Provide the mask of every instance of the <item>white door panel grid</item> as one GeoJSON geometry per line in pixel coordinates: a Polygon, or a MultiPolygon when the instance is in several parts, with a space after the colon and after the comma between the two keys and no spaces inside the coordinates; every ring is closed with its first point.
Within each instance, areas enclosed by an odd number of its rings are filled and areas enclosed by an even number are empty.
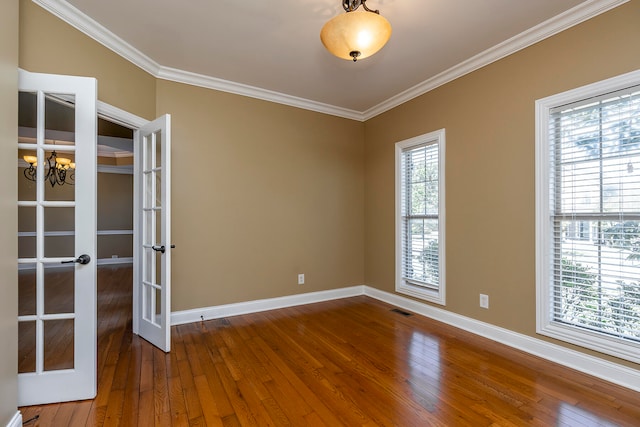
{"type": "Polygon", "coordinates": [[[137,187],[136,214],[139,215],[137,223],[139,227],[136,244],[139,263],[136,291],[136,299],[134,331],[152,344],[166,352],[170,352],[171,265],[171,210],[170,156],[171,144],[171,117],[167,114],[145,125],[138,130],[136,138],[137,187]]]}
{"type": "Polygon", "coordinates": [[[21,160],[25,155],[32,163],[18,161],[18,207],[19,213],[18,262],[22,268],[19,272],[19,335],[18,406],[94,398],[96,394],[96,155],[97,120],[96,103],[97,83],[94,78],[38,74],[20,70],[19,79],[20,119],[18,149],[21,160]],[[73,236],[60,236],[56,231],[74,229],[73,236]],[[64,140],[56,139],[60,129],[70,136],[64,140]],[[55,177],[65,175],[65,183],[55,177]],[[51,169],[59,169],[56,176],[51,169]]]}

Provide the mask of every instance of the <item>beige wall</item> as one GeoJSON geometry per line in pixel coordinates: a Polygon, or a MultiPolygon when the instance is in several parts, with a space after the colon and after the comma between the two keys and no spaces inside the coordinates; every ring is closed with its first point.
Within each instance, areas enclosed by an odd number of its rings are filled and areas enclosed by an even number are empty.
{"type": "Polygon", "coordinates": [[[173,240],[177,247],[173,254],[173,310],[179,310],[344,287],[363,283],[364,260],[363,256],[364,154],[362,123],[225,93],[164,81],[157,81],[158,114],[171,113],[173,122],[172,178],[173,240]],[[306,285],[297,285],[297,273],[306,274],[306,285]]]}
{"type": "Polygon", "coordinates": [[[98,198],[97,205],[98,209],[97,226],[98,230],[133,230],[133,174],[97,173],[97,177],[98,198]]]}
{"type": "Polygon", "coordinates": [[[100,100],[147,119],[153,119],[155,111],[155,78],[139,68],[52,15],[29,0],[20,0],[20,39],[19,66],[27,71],[96,77],[98,81],[98,96],[100,100]]]}
{"type": "MultiPolygon", "coordinates": [[[[97,227],[99,231],[108,230],[133,230],[133,174],[98,173],[97,227]]],[[[133,256],[133,237],[130,233],[121,235],[97,235],[97,259],[111,258],[114,254],[120,258],[133,256]]]]}
{"type": "Polygon", "coordinates": [[[1,238],[0,253],[0,338],[1,343],[0,348],[0,426],[7,425],[17,410],[17,239],[16,235],[17,223],[16,191],[17,186],[15,173],[17,154],[17,101],[18,25],[18,0],[3,0],[1,5],[0,22],[0,169],[1,173],[0,200],[0,234],[1,238]]]}
{"type": "Polygon", "coordinates": [[[638,45],[640,38],[640,1],[631,1],[625,5],[461,78],[366,122],[365,280],[367,284],[386,291],[394,291],[394,142],[442,128],[446,129],[446,172],[447,310],[535,337],[535,260],[534,103],[536,99],[640,68],[638,45]],[[479,293],[489,294],[490,310],[479,309],[479,293]]]}

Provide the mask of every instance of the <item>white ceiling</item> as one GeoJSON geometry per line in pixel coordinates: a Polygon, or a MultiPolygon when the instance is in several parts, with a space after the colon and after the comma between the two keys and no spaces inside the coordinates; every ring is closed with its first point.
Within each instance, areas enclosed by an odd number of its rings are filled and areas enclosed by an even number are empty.
{"type": "Polygon", "coordinates": [[[201,82],[213,77],[214,85],[228,85],[231,92],[259,90],[265,99],[273,95],[274,100],[294,98],[336,109],[336,115],[369,117],[434,86],[499,58],[624,2],[618,0],[367,0],[369,8],[376,9],[391,22],[393,33],[387,45],[375,55],[355,63],[337,58],[328,53],[320,42],[319,33],[325,22],[343,11],[340,0],[193,0],[186,2],[171,0],[35,0],[40,4],[73,6],[103,26],[134,52],[133,56],[159,67],[158,77],[179,80],[191,75],[201,82]]]}

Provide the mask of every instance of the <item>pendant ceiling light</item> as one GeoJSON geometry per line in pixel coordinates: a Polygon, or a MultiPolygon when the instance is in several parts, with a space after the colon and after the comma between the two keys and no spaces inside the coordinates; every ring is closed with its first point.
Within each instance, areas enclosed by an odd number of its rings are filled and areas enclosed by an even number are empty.
{"type": "Polygon", "coordinates": [[[373,55],[385,45],[391,36],[392,29],[388,20],[381,16],[378,10],[371,10],[365,5],[366,0],[342,0],[343,9],[347,12],[333,18],[325,24],[320,33],[321,40],[328,51],[339,58],[356,61],[373,55]],[[356,11],[361,4],[364,10],[356,11]]]}
{"type": "MultiPolygon", "coordinates": [[[[44,168],[44,180],[48,181],[53,188],[56,184],[60,186],[67,184],[74,185],[74,181],[76,164],[67,158],[61,157],[57,157],[56,151],[53,151],[43,164],[44,168]]],[[[31,181],[37,181],[37,156],[26,155],[22,157],[29,165],[24,171],[24,176],[31,181]]]]}

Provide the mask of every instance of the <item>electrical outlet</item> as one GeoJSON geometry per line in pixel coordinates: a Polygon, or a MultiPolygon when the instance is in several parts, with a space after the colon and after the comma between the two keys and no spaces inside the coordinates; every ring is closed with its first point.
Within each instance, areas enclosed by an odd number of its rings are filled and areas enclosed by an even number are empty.
{"type": "Polygon", "coordinates": [[[298,274],[298,283],[299,285],[303,285],[305,282],[305,278],[304,274],[298,274]]]}
{"type": "Polygon", "coordinates": [[[489,296],[485,294],[480,294],[480,298],[479,303],[481,308],[489,309],[489,296]]]}

